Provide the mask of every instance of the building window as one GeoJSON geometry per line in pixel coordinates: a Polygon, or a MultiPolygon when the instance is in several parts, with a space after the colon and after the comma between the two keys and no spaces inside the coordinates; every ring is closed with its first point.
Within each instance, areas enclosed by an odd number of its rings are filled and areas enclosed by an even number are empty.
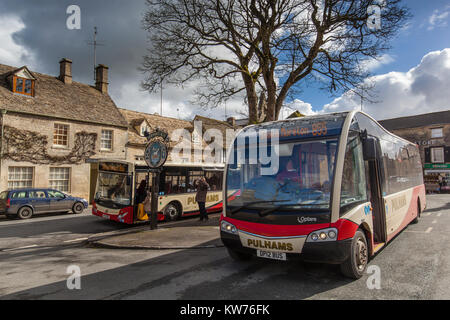
{"type": "Polygon", "coordinates": [[[443,128],[433,128],[435,129],[431,129],[431,138],[442,138],[443,136],[443,128]]]}
{"type": "Polygon", "coordinates": [[[68,135],[69,127],[68,125],[58,124],[54,123],[54,131],[53,144],[54,146],[63,147],[68,147],[68,135]]]}
{"type": "Polygon", "coordinates": [[[148,133],[150,133],[150,129],[146,123],[143,123],[141,126],[141,130],[140,134],[142,137],[146,137],[145,136],[146,131],[148,133]]]}
{"type": "Polygon", "coordinates": [[[63,192],[70,192],[70,168],[51,167],[50,170],[49,183],[49,187],[63,192]]]}
{"type": "Polygon", "coordinates": [[[111,151],[112,150],[113,138],[113,131],[109,130],[102,130],[101,137],[101,150],[111,151]]]}
{"type": "Polygon", "coordinates": [[[442,147],[438,148],[431,148],[431,159],[432,163],[444,163],[444,148],[442,147]]]}
{"type": "Polygon", "coordinates": [[[22,78],[20,77],[14,77],[13,90],[13,92],[26,95],[33,96],[34,96],[34,80],[22,78]]]}
{"type": "Polygon", "coordinates": [[[12,189],[23,188],[31,188],[33,185],[33,167],[9,167],[8,170],[8,188],[12,189]]]}

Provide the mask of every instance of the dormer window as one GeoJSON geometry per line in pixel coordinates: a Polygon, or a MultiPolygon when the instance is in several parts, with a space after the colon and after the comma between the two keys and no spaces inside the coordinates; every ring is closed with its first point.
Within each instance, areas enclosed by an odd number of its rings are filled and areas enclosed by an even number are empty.
{"type": "Polygon", "coordinates": [[[23,78],[15,76],[14,79],[13,88],[13,92],[16,93],[32,96],[34,96],[34,80],[28,79],[23,78]]]}
{"type": "Polygon", "coordinates": [[[150,129],[146,122],[144,121],[141,126],[140,134],[143,138],[144,137],[146,132],[149,133],[150,133],[150,129]]]}
{"type": "Polygon", "coordinates": [[[30,96],[35,96],[35,85],[36,79],[34,75],[29,71],[27,67],[23,67],[18,69],[12,72],[8,79],[10,82],[13,92],[19,94],[30,96]]]}

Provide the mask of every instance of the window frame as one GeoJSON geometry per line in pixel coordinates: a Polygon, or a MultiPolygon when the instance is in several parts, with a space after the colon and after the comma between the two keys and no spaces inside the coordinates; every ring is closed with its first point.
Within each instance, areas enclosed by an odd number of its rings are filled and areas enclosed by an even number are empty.
{"type": "MultiPolygon", "coordinates": [[[[34,185],[35,173],[34,167],[32,167],[10,166],[9,168],[8,166],[8,171],[7,184],[8,188],[12,189],[16,189],[33,188],[34,185]],[[31,169],[31,180],[27,179],[23,179],[22,177],[19,179],[10,179],[11,169],[15,170],[20,168],[21,169],[31,169]],[[26,182],[28,181],[32,181],[30,185],[23,186],[19,186],[19,187],[12,185],[15,183],[23,184],[21,183],[26,182]]],[[[21,170],[21,175],[23,172],[23,170],[21,170]]]]}
{"type": "Polygon", "coordinates": [[[431,163],[436,163],[438,164],[445,163],[445,152],[444,147],[431,147],[430,150],[431,163]],[[435,156],[434,150],[441,150],[442,154],[442,161],[436,161],[435,156]]]}
{"type": "Polygon", "coordinates": [[[14,75],[13,78],[13,92],[15,93],[29,96],[34,97],[35,80],[22,77],[21,77],[14,75]],[[18,91],[17,88],[17,80],[20,80],[18,79],[23,80],[22,87],[22,91],[18,91]],[[31,86],[30,91],[28,94],[25,90],[26,90],[26,81],[30,81],[31,82],[31,86]]]}
{"type": "Polygon", "coordinates": [[[439,127],[437,128],[431,128],[431,137],[432,139],[436,139],[443,138],[443,127],[439,127]],[[440,135],[438,136],[434,136],[433,132],[436,132],[436,130],[440,130],[440,135]]]}
{"type": "Polygon", "coordinates": [[[71,168],[69,167],[50,167],[49,170],[49,178],[48,180],[49,184],[49,188],[52,189],[57,190],[64,193],[64,192],[69,193],[71,192],[71,168]],[[52,179],[52,169],[62,169],[67,170],[68,179],[52,179]],[[59,182],[62,181],[67,181],[67,190],[65,190],[59,189],[58,184],[57,182],[56,186],[51,183],[55,181],[59,182]]]}
{"type": "MultiPolygon", "coordinates": [[[[69,141],[70,125],[68,124],[54,122],[53,139],[53,147],[56,148],[61,148],[65,149],[69,148],[69,141]],[[55,133],[56,127],[58,126],[62,126],[67,128],[66,137],[66,144],[64,145],[55,143],[55,138],[56,140],[58,135],[58,137],[63,136],[58,132],[59,133],[55,133]]],[[[59,131],[59,128],[58,129],[59,131]]]]}
{"type": "Polygon", "coordinates": [[[100,151],[103,151],[110,152],[114,150],[113,144],[114,146],[114,131],[109,129],[103,129],[101,130],[100,139],[100,151]],[[104,148],[103,145],[103,141],[107,141],[103,138],[103,133],[105,132],[109,132],[110,134],[110,148],[104,148]]]}

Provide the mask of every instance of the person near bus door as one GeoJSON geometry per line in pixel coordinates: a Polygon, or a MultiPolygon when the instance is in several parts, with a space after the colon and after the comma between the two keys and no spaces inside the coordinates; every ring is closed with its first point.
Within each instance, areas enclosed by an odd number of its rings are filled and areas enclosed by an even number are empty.
{"type": "Polygon", "coordinates": [[[150,211],[149,206],[150,206],[149,201],[149,193],[147,190],[147,185],[146,180],[142,180],[137,190],[136,191],[136,202],[138,206],[137,218],[141,221],[145,221],[149,219],[147,213],[148,212],[150,211]]]}
{"type": "Polygon", "coordinates": [[[200,221],[207,220],[208,220],[208,218],[205,206],[207,194],[209,188],[209,184],[206,181],[204,177],[202,177],[196,181],[196,185],[197,191],[196,195],[195,200],[198,204],[200,212],[200,221]]]}

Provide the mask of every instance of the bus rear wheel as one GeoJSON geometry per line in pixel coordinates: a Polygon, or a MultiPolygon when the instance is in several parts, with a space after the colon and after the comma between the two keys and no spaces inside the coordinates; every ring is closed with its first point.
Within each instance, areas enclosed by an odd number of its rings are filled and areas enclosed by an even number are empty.
{"type": "Polygon", "coordinates": [[[349,257],[345,262],[340,265],[341,271],[345,276],[354,279],[358,279],[362,277],[367,267],[369,257],[367,241],[364,232],[359,229],[355,234],[351,244],[351,253],[349,257]]]}
{"type": "Polygon", "coordinates": [[[176,203],[172,202],[168,204],[164,211],[164,214],[167,220],[170,221],[175,221],[180,219],[181,217],[181,211],[179,207],[176,203]]]}

